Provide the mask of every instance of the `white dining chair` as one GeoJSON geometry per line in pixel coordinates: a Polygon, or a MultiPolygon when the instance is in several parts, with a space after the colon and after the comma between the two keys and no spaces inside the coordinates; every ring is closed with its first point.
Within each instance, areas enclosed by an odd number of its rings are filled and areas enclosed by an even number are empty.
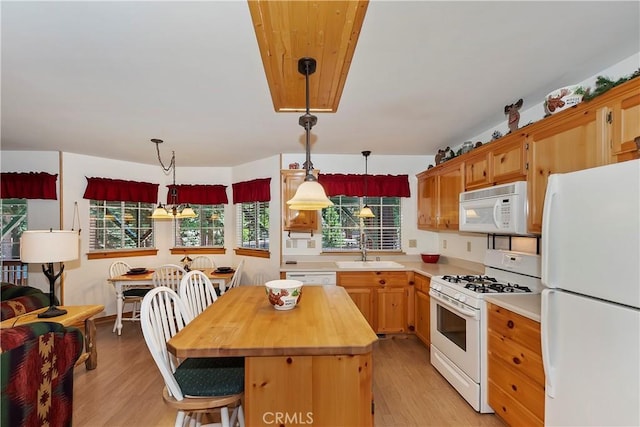
{"type": "Polygon", "coordinates": [[[206,274],[198,270],[192,270],[184,275],[180,283],[179,294],[181,298],[194,317],[198,315],[217,300],[217,295],[214,286],[206,274]]]}
{"type": "Polygon", "coordinates": [[[182,279],[186,272],[181,266],[173,264],[165,264],[155,269],[152,278],[153,287],[164,286],[168,287],[178,293],[179,286],[182,279]]]}
{"type": "MultiPolygon", "coordinates": [[[[143,298],[149,290],[148,288],[129,288],[123,291],[123,314],[128,303],[131,305],[131,317],[122,317],[122,321],[140,321],[139,313],[140,314],[139,310],[143,298]]],[[[115,261],[110,266],[109,273],[109,277],[112,278],[126,274],[131,268],[129,264],[123,261],[115,261]]],[[[115,332],[117,328],[117,319],[113,328],[113,332],[115,332]]]]}
{"type": "Polygon", "coordinates": [[[210,257],[204,256],[195,256],[191,262],[190,267],[192,269],[193,269],[216,268],[215,263],[210,257]]]}
{"type": "Polygon", "coordinates": [[[220,295],[222,295],[229,289],[239,286],[242,274],[244,263],[245,259],[242,259],[237,266],[233,275],[230,281],[224,285],[220,286],[220,295]]]}
{"type": "Polygon", "coordinates": [[[222,427],[236,426],[236,420],[240,426],[244,427],[244,416],[242,406],[242,400],[244,396],[244,367],[237,363],[238,358],[188,358],[181,361],[167,350],[167,341],[174,336],[192,320],[191,313],[177,293],[168,287],[160,286],[151,290],[143,300],[141,311],[141,322],[144,339],[165,383],[163,394],[164,401],[177,410],[175,426],[201,426],[204,414],[219,410],[222,427]],[[233,409],[230,417],[229,408],[233,409]]]}

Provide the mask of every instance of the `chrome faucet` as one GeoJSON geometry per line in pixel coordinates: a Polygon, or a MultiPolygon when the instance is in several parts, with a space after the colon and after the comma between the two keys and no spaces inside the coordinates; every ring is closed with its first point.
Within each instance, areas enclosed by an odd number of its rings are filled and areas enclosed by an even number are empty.
{"type": "Polygon", "coordinates": [[[368,238],[364,232],[363,232],[361,236],[361,261],[366,262],[367,260],[367,243],[369,242],[373,242],[372,239],[368,238]]]}

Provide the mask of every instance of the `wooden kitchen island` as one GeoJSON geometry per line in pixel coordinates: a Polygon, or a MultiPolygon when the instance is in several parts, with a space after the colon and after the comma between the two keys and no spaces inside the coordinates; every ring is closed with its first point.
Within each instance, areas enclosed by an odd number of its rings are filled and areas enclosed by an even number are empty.
{"type": "Polygon", "coordinates": [[[191,357],[245,356],[245,417],[247,426],[273,425],[354,426],[373,426],[372,401],[372,349],[378,338],[344,289],[337,286],[304,286],[300,301],[292,311],[276,311],[268,302],[264,286],[241,286],[226,293],[168,342],[169,351],[180,358],[191,357]]]}

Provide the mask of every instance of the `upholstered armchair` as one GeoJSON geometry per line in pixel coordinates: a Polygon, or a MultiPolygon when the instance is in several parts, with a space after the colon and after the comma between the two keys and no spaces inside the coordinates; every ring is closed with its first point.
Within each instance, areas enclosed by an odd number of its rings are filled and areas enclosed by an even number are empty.
{"type": "Polygon", "coordinates": [[[79,329],[51,322],[36,322],[15,327],[0,329],[0,426],[40,426],[47,425],[51,427],[72,426],[73,370],[83,348],[83,336],[79,329]]]}

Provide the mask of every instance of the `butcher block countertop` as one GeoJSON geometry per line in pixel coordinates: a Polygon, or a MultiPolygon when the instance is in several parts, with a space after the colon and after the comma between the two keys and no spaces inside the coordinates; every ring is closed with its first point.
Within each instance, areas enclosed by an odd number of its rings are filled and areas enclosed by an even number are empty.
{"type": "Polygon", "coordinates": [[[299,303],[294,309],[286,311],[275,310],[269,303],[263,286],[241,286],[230,290],[191,322],[167,343],[170,351],[178,357],[260,356],[361,354],[371,352],[373,343],[377,341],[376,335],[346,292],[345,288],[334,286],[304,286],[299,303]]]}
{"type": "Polygon", "coordinates": [[[485,295],[485,301],[494,304],[538,322],[541,321],[541,294],[500,294],[498,295],[485,295]]]}

